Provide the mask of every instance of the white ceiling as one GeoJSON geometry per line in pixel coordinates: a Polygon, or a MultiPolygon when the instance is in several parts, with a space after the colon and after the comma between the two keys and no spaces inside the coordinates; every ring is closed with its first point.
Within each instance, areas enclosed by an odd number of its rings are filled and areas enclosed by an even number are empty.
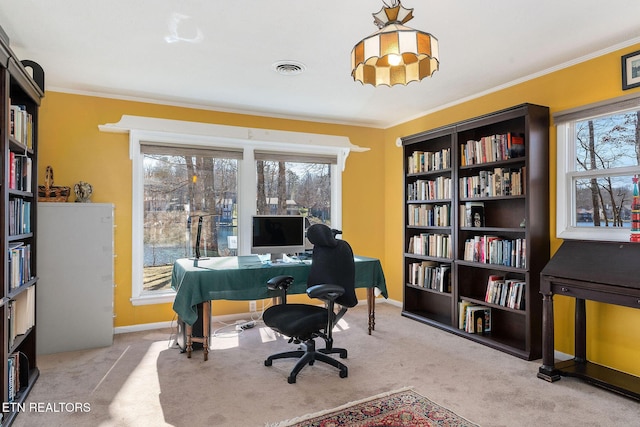
{"type": "Polygon", "coordinates": [[[7,0],[0,2],[0,24],[9,36],[11,47],[21,59],[32,59],[44,67],[47,90],[90,94],[273,116],[380,127],[384,128],[422,115],[428,112],[575,61],[640,42],[640,0],[536,0],[405,0],[402,6],[414,9],[414,17],[407,25],[433,34],[440,42],[440,70],[432,77],[405,86],[375,87],[354,82],[350,74],[350,52],[355,43],[377,30],[371,14],[381,9],[381,0],[232,0],[114,0],[98,1],[76,0],[7,0]],[[307,66],[304,74],[284,76],[272,71],[272,63],[283,60],[299,61],[307,66]]]}

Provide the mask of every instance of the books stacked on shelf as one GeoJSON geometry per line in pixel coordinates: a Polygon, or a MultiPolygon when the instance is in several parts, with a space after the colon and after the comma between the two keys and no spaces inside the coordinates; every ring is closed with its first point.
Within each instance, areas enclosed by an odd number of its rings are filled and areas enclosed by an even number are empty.
{"type": "Polygon", "coordinates": [[[451,289],[450,274],[451,268],[450,264],[443,264],[432,261],[421,261],[423,262],[412,263],[409,265],[408,276],[409,284],[416,286],[434,290],[441,292],[450,293],[451,289]]]}
{"type": "Polygon", "coordinates": [[[459,307],[459,323],[458,328],[465,331],[465,332],[477,334],[486,334],[491,332],[491,308],[486,306],[478,305],[463,299],[458,303],[459,307]]]}
{"type": "Polygon", "coordinates": [[[21,198],[9,199],[9,235],[13,236],[23,234],[31,233],[31,202],[21,198]]]}
{"type": "Polygon", "coordinates": [[[495,168],[492,170],[485,170],[479,171],[478,175],[465,177],[461,177],[459,181],[461,198],[488,197],[516,196],[525,194],[526,166],[519,168],[495,168]]]}
{"type": "Polygon", "coordinates": [[[21,352],[15,352],[10,354],[9,355],[7,360],[8,384],[8,402],[14,402],[22,390],[22,389],[28,385],[29,365],[29,361],[25,354],[21,352]]]}
{"type": "Polygon", "coordinates": [[[411,237],[410,236],[407,253],[411,254],[445,258],[451,258],[452,251],[451,244],[451,236],[448,234],[422,233],[411,237]]]}
{"type": "Polygon", "coordinates": [[[26,106],[22,105],[11,105],[10,110],[10,135],[19,142],[27,147],[28,149],[32,149],[33,145],[33,119],[31,114],[26,111],[26,106]]]}
{"type": "Polygon", "coordinates": [[[451,167],[450,152],[450,148],[446,148],[436,152],[414,151],[408,159],[407,169],[408,173],[419,173],[447,169],[451,167]]]}
{"type": "Polygon", "coordinates": [[[522,157],[525,155],[524,142],[524,137],[520,135],[516,135],[511,133],[500,134],[483,137],[479,140],[470,140],[465,143],[461,144],[461,166],[467,166],[505,160],[513,158],[522,157]]]}
{"type": "Polygon", "coordinates": [[[460,205],[460,227],[485,227],[485,221],[484,202],[466,202],[464,205],[460,205]]]}
{"type": "Polygon", "coordinates": [[[418,180],[413,183],[409,183],[407,189],[407,200],[409,201],[416,200],[414,201],[425,200],[436,200],[451,199],[451,179],[448,177],[441,177],[436,178],[435,180],[418,180]]]}
{"type": "Polygon", "coordinates": [[[13,347],[16,337],[26,334],[35,324],[35,287],[31,286],[16,296],[15,300],[10,301],[8,306],[9,310],[8,322],[9,324],[9,348],[13,347]]]}
{"type": "Polygon", "coordinates": [[[32,278],[31,265],[31,244],[15,243],[10,245],[8,260],[8,282],[11,289],[16,289],[28,281],[32,278]]]}
{"type": "Polygon", "coordinates": [[[7,363],[8,365],[8,401],[12,402],[14,401],[19,389],[19,357],[17,353],[13,353],[9,355],[7,363]]]}
{"type": "Polygon", "coordinates": [[[31,191],[32,175],[32,159],[25,155],[17,154],[13,152],[9,152],[9,173],[8,180],[9,188],[22,191],[31,191]]]}
{"type": "Polygon", "coordinates": [[[411,226],[428,226],[432,227],[437,226],[442,226],[446,227],[450,226],[450,212],[449,205],[417,204],[419,205],[408,205],[408,224],[411,226]]]}
{"type": "Polygon", "coordinates": [[[488,280],[487,288],[485,297],[485,301],[494,304],[518,310],[523,310],[525,306],[525,290],[526,282],[518,279],[506,279],[502,276],[496,275],[491,275],[488,280]]]}
{"type": "Polygon", "coordinates": [[[465,240],[464,253],[463,260],[519,268],[527,268],[527,259],[526,240],[521,238],[517,239],[505,239],[500,237],[488,235],[478,235],[465,240]]]}

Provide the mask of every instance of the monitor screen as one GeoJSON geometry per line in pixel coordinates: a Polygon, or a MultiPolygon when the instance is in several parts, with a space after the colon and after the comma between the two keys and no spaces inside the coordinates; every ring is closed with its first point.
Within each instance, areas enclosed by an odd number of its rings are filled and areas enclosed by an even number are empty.
{"type": "Polygon", "coordinates": [[[293,254],[305,251],[305,218],[301,216],[287,215],[256,215],[253,218],[251,253],[256,254],[293,254]]]}

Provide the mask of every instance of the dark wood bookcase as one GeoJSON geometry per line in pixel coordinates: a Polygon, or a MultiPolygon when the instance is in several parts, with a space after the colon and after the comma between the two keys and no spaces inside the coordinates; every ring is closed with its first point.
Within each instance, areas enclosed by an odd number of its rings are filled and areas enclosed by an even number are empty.
{"type": "Polygon", "coordinates": [[[527,360],[540,358],[542,345],[542,298],[540,294],[540,272],[549,259],[549,111],[547,107],[530,104],[522,105],[403,138],[405,190],[404,277],[403,315],[527,360]],[[475,324],[474,333],[461,328],[466,317],[462,303],[484,307],[469,325],[475,324]],[[490,276],[508,282],[502,289],[505,299],[489,298],[487,289],[490,276]],[[448,222],[432,222],[431,218],[440,216],[443,211],[449,214],[448,222]],[[510,303],[509,281],[513,289],[514,300],[510,303]],[[474,221],[468,218],[473,208],[474,221]],[[482,148],[474,154],[470,148],[482,148]]]}
{"type": "Polygon", "coordinates": [[[0,330],[1,346],[0,375],[2,382],[3,413],[0,423],[4,426],[10,425],[19,412],[19,408],[32,388],[39,374],[36,359],[35,292],[37,280],[36,261],[37,172],[38,112],[41,99],[44,95],[44,74],[39,65],[31,61],[20,62],[12,51],[4,31],[0,31],[0,144],[2,160],[2,179],[0,183],[0,227],[0,250],[3,255],[0,264],[3,281],[0,298],[0,330]]]}

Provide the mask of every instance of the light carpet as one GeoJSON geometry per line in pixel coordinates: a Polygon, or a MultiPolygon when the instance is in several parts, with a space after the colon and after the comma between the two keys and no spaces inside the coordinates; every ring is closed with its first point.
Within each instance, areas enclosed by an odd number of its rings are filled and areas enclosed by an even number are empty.
{"type": "Polygon", "coordinates": [[[349,403],[340,407],[305,416],[275,424],[267,424],[267,427],[338,427],[342,426],[355,427],[428,427],[437,426],[460,427],[479,427],[474,424],[408,388],[382,394],[358,401],[349,403]]]}

